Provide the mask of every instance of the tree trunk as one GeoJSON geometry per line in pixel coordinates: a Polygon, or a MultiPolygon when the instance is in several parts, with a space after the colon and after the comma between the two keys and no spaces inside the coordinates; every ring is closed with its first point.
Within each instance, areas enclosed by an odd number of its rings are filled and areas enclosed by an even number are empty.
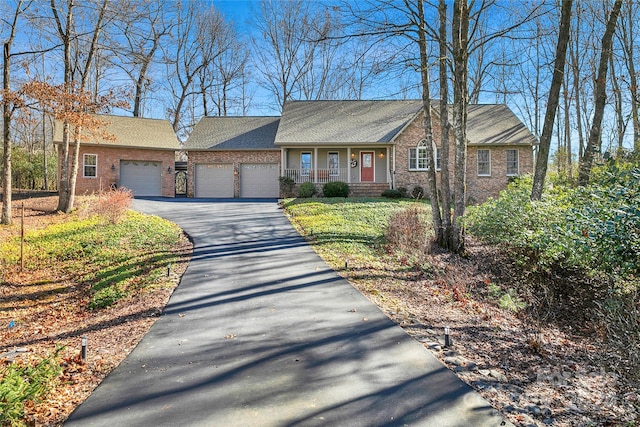
{"type": "Polygon", "coordinates": [[[447,6],[445,0],[440,0],[438,9],[439,13],[439,64],[440,98],[439,107],[441,134],[440,137],[441,166],[440,179],[442,214],[443,242],[439,245],[451,250],[452,236],[451,199],[449,161],[449,143],[450,127],[448,115],[448,100],[449,96],[448,85],[447,59],[448,55],[447,48],[447,6]]]}
{"type": "MultiPolygon", "coordinates": [[[[3,167],[3,178],[2,182],[3,186],[2,199],[2,213],[0,223],[7,225],[12,224],[12,179],[11,156],[12,147],[10,131],[11,119],[11,103],[5,98],[3,104],[3,148],[4,148],[2,165],[3,167]]],[[[5,42],[3,50],[3,89],[6,91],[10,90],[10,42],[5,42]]]]}
{"type": "Polygon", "coordinates": [[[432,223],[437,243],[442,246],[443,238],[442,225],[438,198],[433,145],[432,117],[431,112],[430,85],[428,59],[423,5],[421,0],[418,0],[418,6],[419,22],[418,37],[420,56],[421,79],[422,87],[422,101],[424,113],[424,119],[423,124],[425,133],[427,160],[427,182],[432,214],[432,223]]]}
{"type": "Polygon", "coordinates": [[[539,200],[541,199],[548,166],[548,160],[555,118],[559,102],[560,89],[562,85],[566,60],[566,53],[570,32],[571,17],[573,0],[563,0],[562,4],[560,24],[552,81],[546,110],[542,133],[540,138],[538,154],[535,169],[531,200],[539,200]]]}
{"type": "Polygon", "coordinates": [[[601,127],[606,99],[606,92],[607,76],[609,57],[612,53],[613,36],[615,31],[617,19],[622,5],[622,0],[616,0],[607,22],[605,32],[602,39],[602,46],[595,88],[595,95],[594,116],[585,151],[579,169],[578,184],[585,187],[589,182],[592,167],[595,155],[600,149],[601,137],[601,127]]]}
{"type": "Polygon", "coordinates": [[[453,7],[453,19],[452,26],[453,44],[454,82],[453,123],[455,148],[454,191],[454,211],[451,248],[456,253],[463,253],[465,245],[464,236],[464,229],[461,221],[465,212],[466,194],[466,155],[467,141],[466,132],[468,97],[468,53],[469,7],[466,0],[455,0],[453,7]]]}
{"type": "Polygon", "coordinates": [[[623,41],[622,45],[625,56],[626,63],[629,80],[630,100],[633,131],[633,149],[635,153],[640,153],[640,119],[638,111],[639,105],[639,100],[638,84],[634,62],[635,58],[634,45],[634,33],[633,29],[635,24],[634,11],[637,3],[631,2],[627,2],[625,6],[627,8],[626,20],[621,21],[622,37],[623,41]]]}
{"type": "MultiPolygon", "coordinates": [[[[12,162],[11,158],[12,150],[11,135],[10,131],[12,114],[12,105],[4,96],[3,101],[3,150],[2,168],[3,172],[2,183],[3,188],[2,195],[2,211],[0,217],[0,224],[8,225],[12,223],[12,162]]],[[[15,13],[14,13],[9,36],[3,46],[3,89],[6,93],[11,90],[10,81],[11,49],[14,39],[19,15],[22,13],[22,0],[19,0],[16,5],[15,13]]]]}

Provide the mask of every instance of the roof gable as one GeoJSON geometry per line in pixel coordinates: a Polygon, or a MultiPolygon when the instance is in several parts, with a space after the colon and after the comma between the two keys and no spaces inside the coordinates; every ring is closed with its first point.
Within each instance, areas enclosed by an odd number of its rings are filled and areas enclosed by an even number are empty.
{"type": "MultiPolygon", "coordinates": [[[[107,141],[100,137],[92,138],[83,145],[104,144],[113,147],[146,148],[157,149],[179,150],[180,146],[176,135],[169,121],[167,120],[107,115],[101,115],[98,117],[106,122],[105,131],[115,137],[115,141],[107,141]]],[[[60,122],[56,122],[54,133],[54,142],[58,143],[62,142],[62,126],[60,122]]]]}
{"type": "Polygon", "coordinates": [[[370,100],[368,101],[292,101],[286,103],[283,109],[282,117],[275,141],[276,145],[302,144],[342,144],[389,143],[414,119],[421,109],[423,102],[414,100],[408,101],[395,100],[391,101],[370,100]]]}
{"type": "Polygon", "coordinates": [[[274,143],[280,120],[278,117],[203,117],[194,128],[184,145],[185,149],[277,149],[274,143]]]}

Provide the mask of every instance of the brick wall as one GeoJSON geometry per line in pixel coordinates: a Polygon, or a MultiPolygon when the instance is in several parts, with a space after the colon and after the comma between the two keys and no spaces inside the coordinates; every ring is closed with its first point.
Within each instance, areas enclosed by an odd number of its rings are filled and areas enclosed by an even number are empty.
{"type": "MultiPolygon", "coordinates": [[[[170,150],[155,150],[101,146],[86,146],[80,145],[79,166],[76,187],[76,195],[96,193],[108,189],[113,185],[119,185],[120,167],[120,160],[145,161],[162,162],[162,196],[169,197],[175,197],[175,183],[173,170],[175,165],[175,152],[170,150]],[[96,177],[83,177],[83,154],[97,154],[97,170],[96,177]],[[172,172],[167,171],[170,166],[172,172]]],[[[61,175],[60,162],[59,160],[58,174],[59,180],[61,175]]],[[[58,146],[60,160],[62,147],[58,146]]]]}
{"type": "Polygon", "coordinates": [[[234,197],[238,198],[240,193],[239,170],[240,164],[247,163],[276,163],[280,166],[281,154],[280,150],[262,150],[260,151],[189,151],[188,156],[187,171],[188,175],[187,194],[188,197],[194,197],[195,190],[193,181],[195,164],[230,163],[234,165],[234,197]]]}
{"type": "MultiPolygon", "coordinates": [[[[519,157],[519,175],[523,175],[533,173],[533,154],[531,146],[496,146],[484,147],[468,146],[467,151],[466,186],[467,202],[471,204],[480,203],[491,197],[497,198],[501,190],[505,189],[509,181],[506,171],[506,149],[518,149],[519,157]],[[491,158],[491,176],[477,176],[477,152],[478,148],[489,149],[491,158]]],[[[396,147],[395,152],[396,158],[395,183],[396,187],[406,187],[410,193],[414,186],[418,185],[427,190],[427,171],[409,171],[409,148],[415,148],[420,140],[424,138],[423,117],[419,116],[410,124],[396,140],[396,147]]],[[[453,137],[451,135],[449,149],[450,180],[453,185],[453,174],[454,154],[453,137]]],[[[433,132],[435,145],[440,147],[440,126],[436,119],[433,124],[433,132]]],[[[438,171],[436,179],[440,180],[440,175],[438,171]]]]}

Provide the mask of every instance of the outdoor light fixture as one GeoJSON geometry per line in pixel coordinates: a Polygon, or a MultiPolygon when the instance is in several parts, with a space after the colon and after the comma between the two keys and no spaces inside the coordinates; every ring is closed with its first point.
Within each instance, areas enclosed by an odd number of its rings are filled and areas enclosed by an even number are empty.
{"type": "Polygon", "coordinates": [[[115,166],[116,165],[112,164],[111,169],[113,171],[115,171],[115,166]]]}
{"type": "Polygon", "coordinates": [[[81,341],[81,359],[84,361],[86,361],[87,357],[87,348],[88,340],[87,336],[82,336],[81,341]]]}
{"type": "Polygon", "coordinates": [[[381,158],[385,157],[384,156],[384,152],[382,151],[380,151],[379,156],[381,158]]]}
{"type": "Polygon", "coordinates": [[[172,172],[172,169],[170,165],[167,169],[167,172],[170,173],[172,172]]]}
{"type": "Polygon", "coordinates": [[[352,159],[355,158],[355,152],[354,154],[352,151],[351,156],[352,159]]]}

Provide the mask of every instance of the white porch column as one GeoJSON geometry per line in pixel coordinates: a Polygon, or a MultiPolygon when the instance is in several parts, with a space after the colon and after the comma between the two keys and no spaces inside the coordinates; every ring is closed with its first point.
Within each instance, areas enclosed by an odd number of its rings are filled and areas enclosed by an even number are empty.
{"type": "Polygon", "coordinates": [[[389,155],[390,157],[389,147],[385,147],[386,163],[387,179],[391,189],[392,181],[392,174],[390,168],[390,164],[391,166],[389,155]]]}
{"type": "Polygon", "coordinates": [[[314,178],[313,182],[316,183],[318,182],[318,174],[319,176],[318,169],[318,149],[316,146],[314,149],[313,160],[313,162],[314,178]]]}
{"type": "Polygon", "coordinates": [[[286,162],[286,150],[285,148],[281,148],[281,172],[280,176],[285,176],[286,162]]]}
{"type": "Polygon", "coordinates": [[[351,183],[351,147],[348,147],[347,150],[347,182],[350,183],[351,183]]]}

